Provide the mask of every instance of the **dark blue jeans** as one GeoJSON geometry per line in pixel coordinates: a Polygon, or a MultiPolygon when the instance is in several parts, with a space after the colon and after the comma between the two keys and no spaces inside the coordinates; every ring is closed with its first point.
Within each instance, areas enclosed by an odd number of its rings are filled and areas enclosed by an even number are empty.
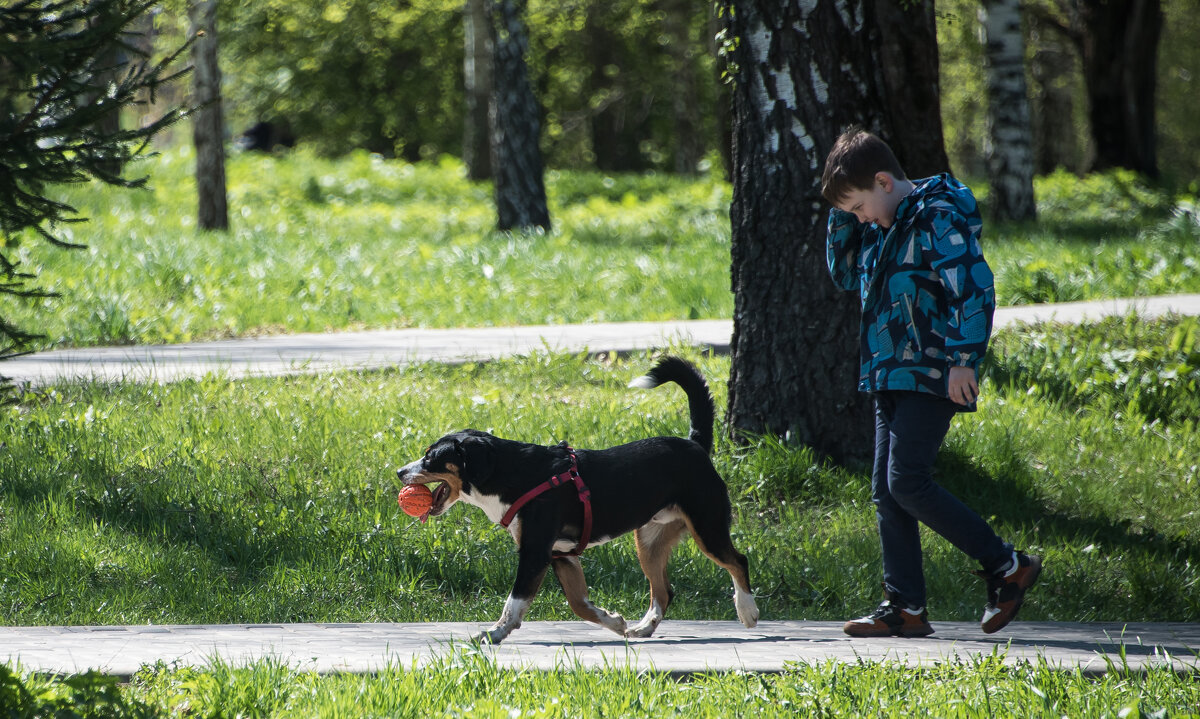
{"type": "Polygon", "coordinates": [[[899,596],[903,603],[914,608],[924,606],[927,600],[918,523],[923,523],[991,572],[1003,567],[1012,555],[1012,545],[1002,541],[981,517],[934,481],[932,475],[935,460],[958,406],[948,399],[924,393],[901,391],[886,391],[875,394],[876,417],[875,460],[872,478],[872,488],[882,551],[885,588],[899,596]]]}

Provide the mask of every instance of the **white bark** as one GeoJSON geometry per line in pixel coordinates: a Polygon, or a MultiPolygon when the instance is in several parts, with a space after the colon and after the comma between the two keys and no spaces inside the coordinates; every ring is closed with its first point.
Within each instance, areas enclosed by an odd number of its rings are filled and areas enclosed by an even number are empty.
{"type": "Polygon", "coordinates": [[[979,15],[984,40],[988,103],[988,129],[985,147],[990,192],[988,205],[994,218],[1005,220],[1029,220],[1036,216],[1033,186],[1034,161],[1031,123],[1024,62],[1024,47],[1019,0],[982,0],[979,15]]]}

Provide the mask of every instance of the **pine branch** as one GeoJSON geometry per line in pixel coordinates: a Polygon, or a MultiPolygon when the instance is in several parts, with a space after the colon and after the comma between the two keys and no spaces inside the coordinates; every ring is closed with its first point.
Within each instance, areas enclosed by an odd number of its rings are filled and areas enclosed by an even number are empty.
{"type": "MultiPolygon", "coordinates": [[[[159,61],[151,62],[147,52],[133,44],[131,25],[158,4],[159,0],[17,0],[0,6],[0,161],[0,239],[11,240],[28,230],[57,248],[74,249],[82,247],[54,235],[57,225],[83,221],[73,206],[46,196],[48,186],[97,179],[113,186],[135,188],[146,185],[147,177],[125,178],[121,170],[127,162],[147,151],[151,137],[188,115],[185,109],[173,108],[146,126],[130,129],[106,129],[103,123],[126,107],[142,103],[139,94],[145,92],[153,103],[159,88],[184,76],[189,69],[173,70],[181,54],[189,50],[191,39],[159,61]],[[121,50],[131,59],[117,59],[121,50]]],[[[52,297],[56,294],[30,285],[37,278],[19,269],[18,262],[4,255],[5,243],[0,242],[0,293],[25,298],[52,297]]],[[[8,356],[39,337],[0,317],[0,358],[8,356]]]]}

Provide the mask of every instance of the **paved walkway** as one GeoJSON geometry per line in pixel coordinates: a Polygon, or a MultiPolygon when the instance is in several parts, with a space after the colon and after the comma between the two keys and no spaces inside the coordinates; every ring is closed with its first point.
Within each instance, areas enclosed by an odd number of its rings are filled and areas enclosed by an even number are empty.
{"type": "MultiPolygon", "coordinates": [[[[110,347],[43,352],[0,362],[0,375],[36,386],[69,379],[98,379],[110,381],[168,381],[200,377],[216,372],[233,377],[310,373],[340,369],[373,369],[425,362],[462,362],[521,355],[544,350],[568,352],[632,352],[676,343],[711,347],[718,351],[728,351],[732,333],[732,320],[700,320],[696,321],[635,322],[454,329],[417,329],[289,335],[175,345],[110,347]]],[[[1200,316],[1200,294],[998,308],[996,326],[1026,322],[1056,321],[1070,323],[1135,312],[1148,318],[1170,313],[1200,316]]]]}
{"type": "MultiPolygon", "coordinates": [[[[485,646],[482,651],[503,667],[566,668],[634,667],[683,674],[712,671],[780,672],[789,661],[819,664],[827,662],[894,661],[913,666],[1001,655],[1007,664],[1044,659],[1052,665],[1098,674],[1114,669],[1144,670],[1153,667],[1171,667],[1178,671],[1200,671],[1200,624],[1016,623],[996,635],[984,635],[976,623],[935,622],[936,634],[925,639],[851,639],[842,633],[840,622],[764,621],[751,631],[734,622],[666,620],[654,637],[628,641],[584,621],[528,622],[497,647],[485,646]]],[[[235,665],[272,656],[298,669],[321,672],[372,672],[389,665],[425,665],[466,645],[470,634],[484,628],[484,623],[412,623],[408,624],[283,624],[261,625],[0,628],[0,662],[18,662],[27,670],[68,674],[93,669],[127,678],[142,665],[160,661],[201,667],[216,658],[235,665]]]]}

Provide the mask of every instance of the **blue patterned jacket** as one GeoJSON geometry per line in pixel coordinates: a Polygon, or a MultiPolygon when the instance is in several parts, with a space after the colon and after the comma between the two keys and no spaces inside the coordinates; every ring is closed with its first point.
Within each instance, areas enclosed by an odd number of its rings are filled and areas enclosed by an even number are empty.
{"type": "Polygon", "coordinates": [[[983,256],[979,241],[982,223],[976,200],[968,187],[947,174],[914,181],[915,189],[898,205],[896,221],[887,231],[875,224],[859,224],[854,214],[832,209],[828,225],[827,259],[831,276],[840,288],[859,291],[861,300],[860,352],[861,364],[859,387],[860,391],[909,390],[948,396],[948,375],[950,366],[976,367],[985,355],[992,328],[995,299],[993,275],[983,256]]]}

